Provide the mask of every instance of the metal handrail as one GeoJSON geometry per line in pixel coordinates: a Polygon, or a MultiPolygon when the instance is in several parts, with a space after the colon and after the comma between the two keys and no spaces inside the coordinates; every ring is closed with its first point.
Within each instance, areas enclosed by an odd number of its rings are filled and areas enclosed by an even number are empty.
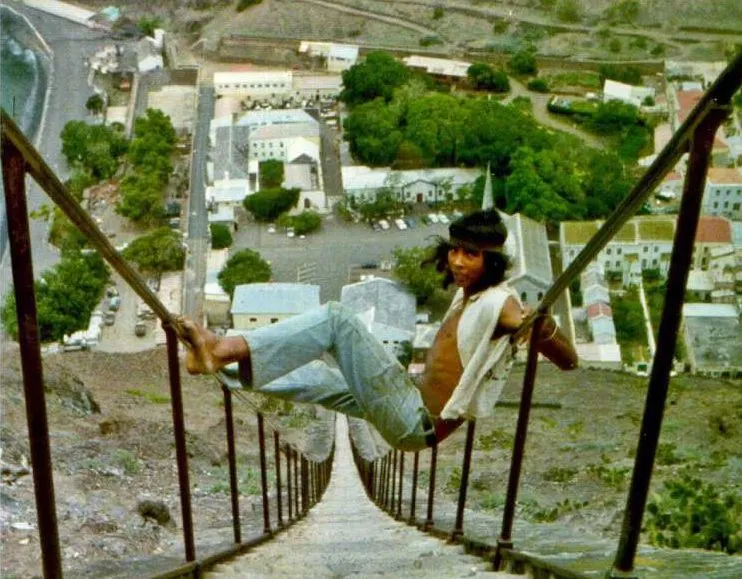
{"type": "MultiPolygon", "coordinates": [[[[674,241],[658,341],[663,347],[657,351],[652,369],[623,522],[611,577],[634,578],[633,566],[661,427],[679,321],[709,162],[716,131],[730,111],[729,102],[742,83],[742,52],[740,52],[715,81],[633,189],[608,218],[579,254],[553,283],[533,313],[513,337],[515,342],[532,329],[530,339],[502,524],[493,559],[494,569],[499,570],[506,560],[516,570],[527,568],[565,579],[578,578],[582,575],[514,549],[511,534],[538,363],[538,337],[547,312],[570,283],[588,266],[611,239],[643,205],[664,177],[688,151],[690,157],[674,241]]],[[[356,464],[370,498],[396,518],[400,518],[400,506],[388,505],[386,497],[395,481],[387,477],[389,454],[375,460],[364,459],[353,445],[356,464]]],[[[445,537],[448,533],[436,527],[433,519],[437,450],[435,444],[431,449],[426,519],[423,523],[415,520],[418,465],[418,452],[414,453],[409,523],[435,535],[445,537]]],[[[470,421],[465,448],[456,518],[450,540],[463,542],[470,548],[474,542],[463,536],[463,516],[474,423],[470,421]]],[[[479,554],[489,555],[494,548],[490,545],[478,545],[479,554]]],[[[400,479],[398,491],[401,499],[402,486],[400,479]]],[[[405,454],[400,453],[400,466],[405,454]]]]}
{"type": "Polygon", "coordinates": [[[263,515],[263,534],[244,541],[241,536],[232,404],[233,392],[224,387],[227,439],[234,545],[209,557],[197,559],[195,546],[178,349],[178,340],[188,343],[182,326],[160,301],[140,276],[119,254],[89,215],[83,210],[7,113],[0,108],[0,148],[10,240],[9,246],[17,311],[23,380],[37,516],[44,578],[62,577],[62,563],[57,518],[36,306],[30,235],[25,189],[26,174],[31,175],[46,193],[162,322],[165,331],[181,510],[186,563],[157,576],[163,578],[198,575],[220,561],[231,558],[273,537],[278,532],[302,518],[321,497],[328,486],[334,454],[334,444],[328,457],[321,461],[310,460],[289,445],[285,445],[289,520],[284,524],[280,470],[281,446],[277,429],[273,431],[275,457],[278,530],[271,530],[268,497],[266,442],[263,414],[257,412],[263,515]],[[290,476],[291,455],[294,459],[294,481],[292,486],[290,476]],[[299,458],[301,462],[301,482],[297,477],[299,458]]]}

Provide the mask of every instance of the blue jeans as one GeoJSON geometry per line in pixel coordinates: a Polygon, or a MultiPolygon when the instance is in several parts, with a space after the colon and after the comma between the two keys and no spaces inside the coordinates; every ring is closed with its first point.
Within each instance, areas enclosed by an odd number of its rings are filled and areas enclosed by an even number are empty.
{"type": "Polygon", "coordinates": [[[419,391],[402,366],[368,330],[356,315],[338,303],[330,302],[321,307],[272,325],[241,332],[250,349],[251,381],[247,383],[237,378],[234,365],[219,377],[230,387],[249,387],[261,393],[293,401],[319,404],[331,410],[364,419],[371,423],[392,447],[407,451],[421,450],[428,446],[432,432],[431,421],[419,391]],[[329,353],[339,368],[332,368],[320,358],[329,353]]]}

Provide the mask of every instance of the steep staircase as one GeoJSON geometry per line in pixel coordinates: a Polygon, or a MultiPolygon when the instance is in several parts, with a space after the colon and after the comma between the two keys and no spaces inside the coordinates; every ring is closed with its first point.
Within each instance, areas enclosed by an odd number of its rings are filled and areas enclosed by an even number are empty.
{"type": "Polygon", "coordinates": [[[375,506],[367,497],[353,463],[348,436],[348,425],[345,416],[338,416],[336,431],[336,451],[330,483],[323,498],[304,519],[273,540],[228,563],[219,565],[205,576],[210,578],[325,577],[339,578],[349,576],[356,578],[387,576],[408,578],[497,577],[523,577],[504,573],[488,571],[489,565],[480,558],[465,554],[461,546],[451,545],[423,533],[415,528],[394,520],[375,506]]]}

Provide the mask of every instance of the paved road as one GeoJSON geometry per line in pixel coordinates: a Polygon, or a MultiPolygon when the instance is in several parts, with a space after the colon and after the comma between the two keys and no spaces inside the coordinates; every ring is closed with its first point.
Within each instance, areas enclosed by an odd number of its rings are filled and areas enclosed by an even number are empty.
{"type": "MultiPolygon", "coordinates": [[[[87,83],[88,70],[84,65],[84,58],[93,54],[107,44],[107,37],[98,31],[43,13],[13,2],[7,5],[28,18],[53,51],[53,75],[49,83],[49,96],[45,119],[38,142],[39,150],[46,161],[63,181],[70,173],[61,154],[59,136],[67,121],[83,119],[88,115],[84,105],[91,93],[87,83]]],[[[44,270],[54,265],[59,259],[58,251],[47,243],[49,223],[38,220],[31,220],[32,249],[34,272],[37,277],[44,270]]],[[[28,209],[32,211],[50,202],[41,189],[33,183],[28,189],[28,209]]],[[[9,289],[11,282],[10,259],[7,251],[0,267],[0,301],[9,289]]]]}
{"type": "Polygon", "coordinates": [[[368,225],[347,223],[328,216],[323,221],[322,230],[308,236],[304,240],[297,238],[290,239],[279,233],[268,235],[266,225],[252,223],[240,227],[231,251],[247,248],[257,250],[264,259],[271,261],[275,281],[297,282],[297,268],[304,264],[317,264],[317,273],[314,282],[321,286],[320,297],[322,302],[339,299],[342,286],[348,282],[349,270],[352,266],[389,259],[395,247],[427,246],[435,235],[447,236],[447,226],[438,224],[427,226],[420,224],[417,229],[402,231],[392,229],[375,233],[368,225]]]}
{"type": "Polygon", "coordinates": [[[190,178],[187,240],[189,251],[185,282],[184,313],[200,320],[202,301],[202,289],[205,283],[206,265],[206,252],[208,248],[209,232],[205,198],[206,164],[209,143],[208,138],[210,122],[213,116],[215,99],[213,86],[202,84],[199,88],[197,119],[194,131],[191,169],[190,178]]]}

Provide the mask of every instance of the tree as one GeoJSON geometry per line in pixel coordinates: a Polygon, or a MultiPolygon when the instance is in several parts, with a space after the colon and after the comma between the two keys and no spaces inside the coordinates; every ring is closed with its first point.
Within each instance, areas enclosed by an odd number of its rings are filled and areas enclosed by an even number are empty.
{"type": "Polygon", "coordinates": [[[577,0],[560,0],[556,7],[556,12],[557,18],[563,22],[577,23],[581,21],[582,17],[582,10],[580,5],[577,0]]]}
{"type": "Polygon", "coordinates": [[[613,312],[613,318],[615,323],[617,340],[621,343],[636,343],[645,344],[647,339],[645,322],[643,313],[638,294],[637,288],[631,287],[623,297],[613,300],[611,304],[613,312]]]}
{"type": "Polygon", "coordinates": [[[262,190],[247,197],[243,202],[244,207],[248,211],[259,221],[268,222],[275,221],[278,216],[295,206],[298,202],[300,194],[300,188],[285,189],[283,188],[275,188],[262,190]]]}
{"type": "Polygon", "coordinates": [[[244,284],[266,282],[270,280],[272,274],[270,264],[263,259],[258,252],[248,249],[244,249],[234,254],[227,262],[218,275],[218,281],[225,292],[232,296],[236,286],[244,284]]]}
{"type": "Polygon", "coordinates": [[[185,250],[180,233],[173,230],[165,225],[145,235],[139,237],[129,244],[122,254],[125,258],[135,263],[141,271],[151,273],[161,273],[167,271],[175,271],[183,268],[185,257],[185,250]]]}
{"type": "Polygon", "coordinates": [[[434,166],[458,166],[458,144],[463,141],[465,130],[465,110],[460,99],[451,95],[436,93],[430,93],[424,97],[408,103],[406,115],[406,128],[405,135],[407,140],[417,146],[428,163],[434,166]]]}
{"type": "Polygon", "coordinates": [[[411,76],[409,69],[403,64],[397,61],[391,54],[384,52],[370,52],[363,61],[342,72],[343,88],[339,99],[352,106],[381,97],[387,102],[391,101],[394,89],[404,84],[411,76]]]}
{"type": "Polygon", "coordinates": [[[444,14],[445,14],[443,6],[437,6],[434,8],[433,15],[433,19],[436,20],[443,18],[444,14]]]}
{"type": "Polygon", "coordinates": [[[614,53],[618,53],[621,52],[622,46],[620,39],[615,37],[610,40],[609,45],[609,50],[614,53]]]}
{"type": "Polygon", "coordinates": [[[284,165],[282,161],[274,159],[259,162],[259,177],[260,189],[266,189],[277,188],[282,185],[284,177],[284,165]]]}
{"type": "Polygon", "coordinates": [[[495,71],[492,66],[485,63],[473,63],[466,72],[470,83],[477,89],[483,89],[492,90],[496,92],[506,92],[510,90],[510,85],[506,74],[501,71],[495,71]]]}
{"type": "Polygon", "coordinates": [[[616,100],[611,100],[607,102],[599,104],[589,124],[590,128],[596,132],[602,134],[616,134],[629,127],[637,124],[639,120],[639,113],[636,106],[616,100]]]}
{"type": "Polygon", "coordinates": [[[442,284],[442,274],[436,271],[435,267],[421,267],[422,262],[429,257],[431,250],[428,248],[414,247],[408,249],[396,248],[393,253],[395,264],[393,271],[395,276],[399,279],[416,298],[418,305],[424,304],[442,284]]]}
{"type": "MultiPolygon", "coordinates": [[[[99,302],[109,278],[109,272],[101,257],[97,254],[83,255],[79,252],[70,252],[63,254],[58,264],[43,273],[41,277],[35,284],[39,332],[41,342],[59,341],[65,335],[86,327],[92,312],[99,302]]],[[[6,331],[16,339],[18,335],[18,328],[14,293],[9,292],[6,297],[0,317],[6,331]]]]}
{"type": "Polygon", "coordinates": [[[361,161],[371,166],[382,166],[391,164],[394,160],[404,136],[399,126],[400,114],[396,108],[388,106],[382,98],[378,99],[356,106],[345,121],[345,137],[349,142],[351,153],[361,161]]]}
{"type": "Polygon", "coordinates": [[[156,223],[163,219],[164,213],[162,187],[159,177],[155,174],[135,173],[125,178],[120,188],[121,198],[116,207],[116,212],[136,222],[156,223]]]}
{"type": "Polygon", "coordinates": [[[87,110],[94,114],[100,113],[103,109],[105,103],[102,97],[98,94],[94,94],[86,100],[85,106],[87,110]]]}
{"type": "Polygon", "coordinates": [[[305,211],[300,214],[292,218],[292,225],[297,235],[307,234],[316,231],[321,227],[322,221],[320,215],[313,211],[305,211]]]}
{"type": "Polygon", "coordinates": [[[223,224],[213,223],[215,224],[210,224],[211,242],[212,248],[216,250],[226,248],[231,246],[233,242],[233,238],[229,227],[223,224]]]}
{"type": "Polygon", "coordinates": [[[238,0],[236,8],[236,12],[241,12],[250,7],[260,4],[263,0],[238,0]]]}
{"type": "Polygon", "coordinates": [[[534,49],[532,48],[525,48],[515,53],[509,60],[508,65],[515,73],[525,75],[535,75],[538,71],[534,49]]]}
{"type": "Polygon", "coordinates": [[[87,171],[97,181],[110,178],[117,170],[120,157],[127,151],[127,144],[123,133],[113,128],[102,125],[90,125],[82,121],[70,121],[65,126],[60,135],[62,143],[62,152],[71,168],[87,171]]]}

